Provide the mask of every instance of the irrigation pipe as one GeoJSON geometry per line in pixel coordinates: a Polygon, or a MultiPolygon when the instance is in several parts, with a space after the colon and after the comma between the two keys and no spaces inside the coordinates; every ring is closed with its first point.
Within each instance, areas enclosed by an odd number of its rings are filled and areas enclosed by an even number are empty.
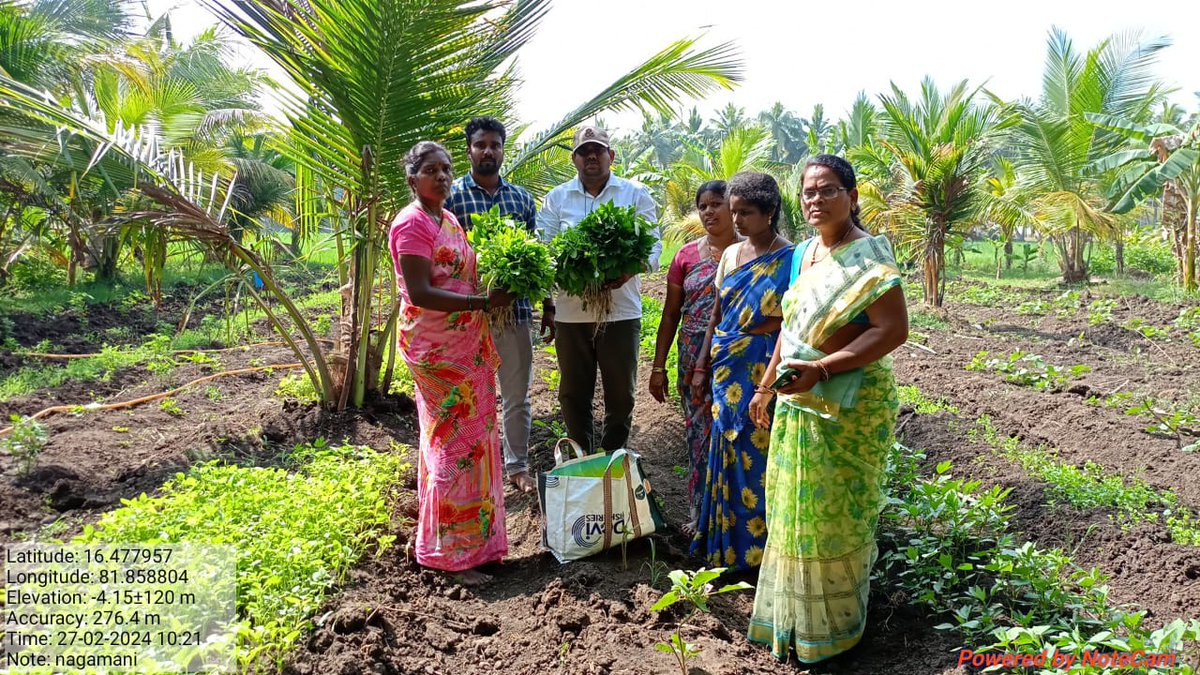
{"type": "MultiPolygon", "coordinates": [[[[216,353],[236,351],[259,347],[273,347],[288,346],[286,342],[280,341],[270,341],[217,349],[195,350],[173,350],[172,354],[183,354],[216,353]]],[[[97,357],[101,353],[73,354],[55,354],[32,352],[13,352],[20,357],[40,358],[50,360],[66,360],[97,357]]],[[[333,340],[322,339],[318,338],[318,341],[333,344],[333,340]]]]}
{"type": "Polygon", "coordinates": [[[905,346],[927,352],[927,353],[936,355],[938,353],[930,348],[926,346],[910,341],[906,341],[905,346]]]}
{"type": "MultiPolygon", "coordinates": [[[[231,370],[209,375],[191,381],[172,390],[122,402],[108,404],[66,405],[53,406],[42,410],[24,419],[35,420],[57,413],[72,412],[81,408],[86,412],[101,412],[134,407],[150,402],[175,395],[193,386],[225,376],[240,375],[269,370],[285,370],[298,369],[304,367],[299,363],[293,363],[231,370]]],[[[12,432],[13,426],[0,429],[0,436],[4,436],[12,432]]]]}

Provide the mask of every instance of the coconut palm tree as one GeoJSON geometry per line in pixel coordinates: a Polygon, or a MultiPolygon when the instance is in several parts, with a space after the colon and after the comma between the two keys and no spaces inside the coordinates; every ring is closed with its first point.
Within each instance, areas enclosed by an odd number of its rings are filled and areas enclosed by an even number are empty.
{"type": "MultiPolygon", "coordinates": [[[[519,79],[509,61],[532,36],[548,7],[546,0],[420,0],[207,0],[207,4],[227,26],[253,43],[284,70],[298,94],[288,107],[289,132],[283,151],[322,191],[336,191],[348,226],[342,238],[350,260],[349,286],[344,304],[340,362],[347,364],[331,387],[338,392],[336,406],[361,405],[367,391],[375,385],[384,347],[392,346],[397,305],[395,295],[383,323],[373,321],[372,301],[377,284],[391,285],[390,268],[381,257],[386,221],[409,199],[405,176],[397,161],[418,139],[455,140],[465,120],[484,113],[510,119],[519,79]]],[[[728,44],[697,52],[691,39],[674,43],[527,142],[510,150],[509,175],[539,193],[551,186],[534,179],[557,178],[549,167],[566,167],[570,149],[565,142],[573,127],[604,110],[643,107],[668,112],[677,99],[733,85],[741,68],[728,44]]]]}
{"type": "Polygon", "coordinates": [[[1032,208],[1057,250],[1064,281],[1076,282],[1088,279],[1086,247],[1092,236],[1112,236],[1118,225],[1104,195],[1115,176],[1113,172],[1098,165],[1097,161],[1113,153],[1124,141],[1119,134],[1095,127],[1086,117],[1088,113],[1112,115],[1139,122],[1148,121],[1151,111],[1162,99],[1166,89],[1154,77],[1152,70],[1160,50],[1169,44],[1165,39],[1143,41],[1135,32],[1107,38],[1085,53],[1078,53],[1068,35],[1055,27],[1049,34],[1042,92],[1039,100],[1014,103],[1017,119],[1008,141],[1021,174],[1021,182],[1036,195],[1032,208]]]}
{"type": "Polygon", "coordinates": [[[859,92],[854,101],[848,118],[838,122],[837,128],[841,147],[845,152],[852,148],[869,145],[878,132],[878,110],[864,92],[859,92]]]}
{"type": "Polygon", "coordinates": [[[803,121],[777,101],[772,107],[759,113],[758,118],[759,124],[768,131],[772,139],[771,157],[773,161],[784,163],[795,163],[807,154],[803,121]]]}
{"type": "Polygon", "coordinates": [[[640,131],[634,135],[631,145],[631,154],[636,157],[646,153],[650,161],[661,171],[665,171],[679,156],[682,150],[682,136],[673,114],[667,113],[645,111],[640,131]]]}
{"type": "Polygon", "coordinates": [[[835,133],[836,128],[825,116],[823,104],[815,104],[811,116],[802,120],[807,131],[806,143],[809,153],[814,154],[826,153],[831,154],[838,152],[837,141],[835,133]]]}
{"type": "Polygon", "coordinates": [[[715,149],[710,149],[699,143],[689,142],[683,158],[671,166],[664,189],[663,220],[668,225],[668,233],[675,237],[690,238],[704,233],[697,217],[693,219],[695,191],[702,183],[712,180],[726,180],[739,172],[755,170],[778,170],[783,166],[771,160],[772,138],[766,130],[757,126],[734,128],[715,149]]]}
{"type": "Polygon", "coordinates": [[[120,0],[36,0],[31,3],[6,2],[0,5],[0,73],[14,80],[28,83],[59,96],[65,95],[85,80],[85,65],[88,57],[101,52],[126,35],[129,23],[126,11],[128,4],[120,0]]]}
{"type": "Polygon", "coordinates": [[[995,155],[984,175],[978,212],[978,225],[986,227],[994,226],[998,229],[1003,246],[1003,260],[997,253],[996,264],[996,279],[1001,278],[1003,269],[1011,269],[1013,258],[1013,239],[1019,227],[1036,226],[1036,216],[1031,207],[1032,193],[1019,185],[1017,168],[1007,156],[995,155]]]}
{"type": "Polygon", "coordinates": [[[881,131],[873,146],[859,146],[851,154],[863,169],[868,197],[863,206],[864,221],[889,228],[900,246],[921,251],[925,304],[941,307],[944,291],[945,242],[950,231],[963,228],[977,216],[980,196],[979,181],[992,151],[990,140],[998,120],[997,107],[975,102],[979,89],[970,89],[964,79],[943,95],[929,77],[922,82],[920,96],[914,101],[893,83],[891,95],[882,95],[881,131]]]}
{"type": "Polygon", "coordinates": [[[720,109],[714,117],[710,120],[712,136],[709,140],[716,142],[729,135],[736,129],[746,126],[749,121],[745,114],[745,110],[731,102],[720,109]]]}
{"type": "MultiPolygon", "coordinates": [[[[120,0],[36,0],[30,3],[4,3],[0,8],[0,75],[30,84],[47,93],[57,104],[70,106],[83,97],[90,84],[89,62],[127,34],[126,4],[120,0]]],[[[104,199],[116,196],[102,190],[97,194],[94,181],[81,180],[72,172],[32,163],[27,156],[0,152],[0,202],[9,216],[0,225],[6,236],[0,240],[5,269],[25,255],[35,251],[68,269],[68,279],[74,284],[76,265],[85,262],[80,234],[104,199]]],[[[0,111],[0,124],[19,124],[19,116],[0,111]]]]}
{"type": "MultiPolygon", "coordinates": [[[[378,284],[391,289],[392,281],[381,252],[387,220],[409,197],[399,158],[416,140],[458,140],[464,120],[483,113],[509,118],[518,80],[509,60],[532,35],[547,8],[546,0],[466,2],[457,0],[212,0],[207,3],[223,22],[274,60],[288,76],[287,133],[277,148],[297,169],[297,222],[310,223],[323,215],[309,209],[332,205],[346,259],[340,349],[329,357],[316,348],[309,329],[259,256],[229,236],[228,181],[215,181],[210,192],[188,182],[186,189],[137,163],[145,148],[108,143],[106,130],[81,116],[47,104],[39,92],[0,75],[0,94],[28,119],[26,125],[0,125],[0,148],[64,165],[92,153],[105,170],[133,165],[108,181],[115,187],[138,185],[141,192],[161,205],[155,213],[138,213],[211,248],[231,264],[248,264],[263,277],[267,291],[287,309],[302,340],[291,343],[324,402],[333,406],[360,405],[378,381],[384,346],[393,345],[397,300],[377,313],[373,301],[378,284]],[[61,126],[72,128],[71,142],[81,146],[69,156],[38,154],[61,126]],[[227,195],[220,210],[211,207],[215,195],[227,195]]],[[[740,63],[729,44],[698,51],[692,39],[672,44],[555,123],[511,151],[510,176],[540,165],[561,166],[570,149],[567,140],[574,126],[606,109],[651,108],[666,112],[678,99],[733,85],[740,78],[740,63]]],[[[271,308],[254,295],[274,321],[271,308]]],[[[290,330],[278,323],[287,340],[290,330]]]]}

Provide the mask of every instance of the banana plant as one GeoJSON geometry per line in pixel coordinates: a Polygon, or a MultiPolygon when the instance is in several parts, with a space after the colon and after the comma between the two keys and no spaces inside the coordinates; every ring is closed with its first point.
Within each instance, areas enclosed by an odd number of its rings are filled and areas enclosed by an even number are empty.
{"type": "Polygon", "coordinates": [[[1086,114],[1087,119],[1100,128],[1120,135],[1127,140],[1127,146],[1095,161],[1092,168],[1096,172],[1115,170],[1119,172],[1107,195],[1113,213],[1127,213],[1149,197],[1160,197],[1163,201],[1163,224],[1170,227],[1174,239],[1179,282],[1186,292],[1197,289],[1197,249],[1200,245],[1197,236],[1197,206],[1200,202],[1200,121],[1188,129],[1165,123],[1140,124],[1127,118],[1112,115],[1086,114]]]}

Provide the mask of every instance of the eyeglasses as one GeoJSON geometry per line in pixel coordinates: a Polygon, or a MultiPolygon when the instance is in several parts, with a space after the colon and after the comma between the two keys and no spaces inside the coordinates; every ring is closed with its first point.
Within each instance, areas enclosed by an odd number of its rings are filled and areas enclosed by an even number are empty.
{"type": "Polygon", "coordinates": [[[848,191],[848,188],[843,187],[825,186],[818,189],[810,189],[801,191],[801,196],[804,201],[810,202],[815,200],[818,196],[823,199],[833,199],[840,191],[848,191]]]}

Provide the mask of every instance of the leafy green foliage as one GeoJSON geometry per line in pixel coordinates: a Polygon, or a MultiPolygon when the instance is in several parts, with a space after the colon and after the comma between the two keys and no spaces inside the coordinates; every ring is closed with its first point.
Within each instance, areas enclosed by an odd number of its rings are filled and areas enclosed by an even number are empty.
{"type": "Polygon", "coordinates": [[[310,378],[302,374],[293,373],[283,377],[279,383],[274,393],[275,397],[285,400],[291,400],[303,403],[315,403],[319,402],[319,396],[310,378]]]}
{"type": "Polygon", "coordinates": [[[16,463],[19,471],[23,475],[28,475],[36,465],[40,453],[48,441],[48,435],[44,426],[36,420],[13,413],[10,417],[12,425],[12,430],[9,435],[0,439],[0,451],[11,456],[16,463]]]}
{"type": "Polygon", "coordinates": [[[672,583],[672,588],[661,597],[650,609],[654,612],[660,612],[680,602],[687,602],[691,607],[685,619],[677,623],[676,630],[667,643],[659,643],[654,646],[657,650],[674,655],[680,668],[681,675],[688,675],[687,662],[700,653],[699,647],[685,641],[681,633],[682,627],[697,612],[709,613],[708,601],[712,596],[752,588],[747,582],[740,582],[716,588],[713,584],[727,568],[715,568],[711,570],[703,568],[694,572],[675,570],[669,572],[668,576],[672,583]]]}
{"type": "Polygon", "coordinates": [[[180,417],[185,414],[177,400],[171,397],[161,399],[159,407],[163,412],[176,417],[180,417]]]}
{"type": "Polygon", "coordinates": [[[1018,350],[1002,358],[993,358],[988,351],[979,351],[966,366],[966,370],[977,372],[996,372],[1004,374],[1005,381],[1024,386],[1029,386],[1041,391],[1051,391],[1064,389],[1070,381],[1090,371],[1090,367],[1083,365],[1074,365],[1065,370],[1046,362],[1041,356],[1018,350]]]}
{"type": "Polygon", "coordinates": [[[295,474],[278,468],[247,468],[209,463],[180,474],[163,486],[156,498],[143,495],[125,502],[123,507],[104,516],[96,526],[87,526],[75,543],[87,544],[104,543],[151,544],[188,542],[233,545],[237,551],[237,600],[241,623],[236,629],[242,648],[238,657],[246,671],[261,658],[278,658],[297,643],[324,598],[366,551],[387,549],[395,538],[385,533],[391,517],[389,498],[404,468],[399,455],[357,446],[328,447],[322,438],[312,444],[297,447],[291,457],[297,468],[295,474]]]}
{"type": "Polygon", "coordinates": [[[1194,306],[1181,309],[1180,313],[1173,323],[1181,329],[1189,331],[1200,330],[1200,306],[1194,306]]]}
{"type": "Polygon", "coordinates": [[[958,293],[952,296],[967,304],[996,307],[1001,306],[1010,306],[1020,304],[1020,296],[1012,292],[996,286],[986,285],[972,285],[964,288],[958,293]]]}
{"type": "Polygon", "coordinates": [[[1185,437],[1195,437],[1200,438],[1200,417],[1187,408],[1179,407],[1167,407],[1149,397],[1145,397],[1142,402],[1126,409],[1126,414],[1151,417],[1155,421],[1144,429],[1147,433],[1164,435],[1175,439],[1180,448],[1186,451],[1193,451],[1200,448],[1200,441],[1184,446],[1185,437]]]}
{"type": "Polygon", "coordinates": [[[519,226],[510,218],[501,216],[497,205],[487,212],[472,216],[472,228],[469,238],[478,256],[478,268],[484,285],[489,289],[498,288],[508,291],[517,296],[537,301],[547,297],[555,285],[555,271],[554,260],[549,248],[519,226]]]}
{"type": "Polygon", "coordinates": [[[1117,302],[1112,299],[1099,299],[1092,302],[1088,308],[1088,324],[1091,326],[1096,326],[1113,321],[1113,310],[1117,307],[1117,302]]]}
{"type": "MultiPolygon", "coordinates": [[[[1170,247],[1159,241],[1143,241],[1133,240],[1127,242],[1124,249],[1126,272],[1135,271],[1157,276],[1170,274],[1174,271],[1175,263],[1170,247]]],[[[1110,245],[1094,245],[1092,256],[1089,262],[1089,269],[1099,274],[1113,274],[1116,270],[1115,253],[1110,245]]]]}
{"type": "Polygon", "coordinates": [[[170,338],[156,334],[143,344],[135,347],[104,346],[98,354],[86,358],[72,359],[64,366],[24,367],[0,379],[0,402],[5,401],[43,389],[52,389],[68,382],[108,381],[116,371],[140,365],[157,374],[168,375],[177,365],[170,351],[170,338]]]}
{"type": "Polygon", "coordinates": [[[910,326],[920,328],[942,330],[950,330],[950,324],[943,318],[934,312],[921,308],[910,309],[909,320],[910,326]]]}
{"type": "Polygon", "coordinates": [[[1195,347],[1200,348],[1200,306],[1195,306],[1182,309],[1179,315],[1174,321],[1174,325],[1187,332],[1189,339],[1195,347]]]}
{"type": "Polygon", "coordinates": [[[1050,301],[1042,300],[1034,300],[1021,303],[1017,307],[1018,314],[1042,316],[1049,314],[1053,311],[1056,316],[1061,319],[1068,318],[1074,314],[1081,304],[1081,297],[1079,291],[1068,291],[1059,295],[1050,301]]]}
{"type": "Polygon", "coordinates": [[[1027,472],[1049,484],[1048,491],[1053,501],[1060,501],[1080,509],[1101,508],[1114,510],[1116,520],[1125,525],[1165,520],[1174,542],[1187,545],[1200,544],[1200,523],[1186,506],[1179,505],[1177,496],[1171,491],[1161,492],[1154,490],[1141,478],[1128,479],[1089,460],[1081,467],[1056,461],[1055,452],[1041,447],[1034,449],[1022,447],[1018,438],[1003,435],[988,415],[981,415],[967,435],[973,440],[980,440],[997,449],[1006,457],[1019,463],[1027,472]]]}
{"type": "MultiPolygon", "coordinates": [[[[663,303],[651,296],[642,296],[643,315],[641,323],[640,346],[640,353],[643,358],[653,360],[656,351],[657,331],[662,319],[663,303]]],[[[668,382],[678,373],[678,342],[673,340],[664,366],[667,372],[668,382]]],[[[677,397],[677,387],[667,386],[668,396],[677,397]]]]}
{"type": "Polygon", "coordinates": [[[900,404],[912,406],[917,414],[935,414],[939,412],[948,412],[956,415],[960,412],[958,407],[951,404],[944,398],[930,399],[914,385],[902,385],[897,388],[900,404]]]}
{"type": "MultiPolygon", "coordinates": [[[[1129,612],[1110,604],[1105,578],[1095,569],[1080,569],[1061,550],[1044,550],[1029,542],[1018,543],[1008,530],[1011,507],[1003,502],[1009,491],[994,487],[984,492],[979,481],[962,481],[949,478],[950,462],[943,462],[932,479],[905,472],[889,481],[897,490],[881,517],[879,574],[913,604],[923,606],[948,620],[935,628],[959,633],[967,644],[978,644],[977,653],[1003,651],[1035,654],[1049,646],[1076,656],[1084,650],[1177,652],[1200,635],[1200,621],[1176,620],[1153,632],[1142,625],[1145,612],[1129,612]]],[[[889,467],[915,467],[923,455],[896,443],[888,461],[889,467]]]]}
{"type": "Polygon", "coordinates": [[[402,394],[411,397],[415,396],[415,382],[411,372],[407,365],[403,363],[396,364],[393,374],[393,379],[388,393],[393,394],[402,394]]]}
{"type": "Polygon", "coordinates": [[[1147,339],[1163,339],[1168,337],[1170,332],[1169,329],[1161,328],[1153,325],[1140,318],[1134,317],[1124,322],[1121,327],[1140,334],[1147,339]]]}
{"type": "Polygon", "coordinates": [[[1017,308],[1017,314],[1027,315],[1043,316],[1049,313],[1050,309],[1049,303],[1041,300],[1022,302],[1017,308]]]}
{"type": "Polygon", "coordinates": [[[602,288],[603,284],[626,275],[636,274],[644,270],[646,262],[656,241],[655,225],[637,214],[635,206],[617,207],[611,201],[599,206],[576,225],[558,234],[552,243],[557,263],[557,284],[566,293],[583,299],[585,309],[590,305],[597,305],[601,316],[610,310],[611,294],[602,288]]]}

